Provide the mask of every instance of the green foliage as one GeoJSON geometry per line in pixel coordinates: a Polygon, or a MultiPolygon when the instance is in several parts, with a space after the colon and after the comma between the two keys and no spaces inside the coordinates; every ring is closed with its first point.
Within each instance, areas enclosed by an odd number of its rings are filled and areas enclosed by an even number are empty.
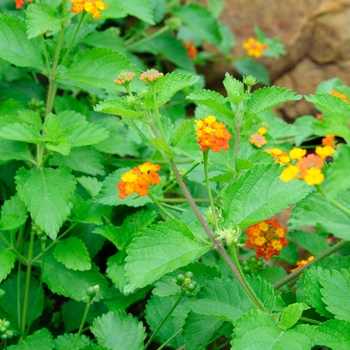
{"type": "Polygon", "coordinates": [[[45,350],[52,350],[54,349],[54,345],[53,338],[51,334],[46,328],[42,328],[26,338],[26,340],[20,342],[16,345],[12,345],[7,348],[10,350],[36,350],[40,348],[40,349],[45,350]]]}
{"type": "Polygon", "coordinates": [[[341,350],[345,350],[349,348],[350,344],[350,334],[349,329],[350,323],[345,321],[337,320],[330,320],[318,326],[317,329],[316,344],[326,346],[334,349],[341,350]]]}

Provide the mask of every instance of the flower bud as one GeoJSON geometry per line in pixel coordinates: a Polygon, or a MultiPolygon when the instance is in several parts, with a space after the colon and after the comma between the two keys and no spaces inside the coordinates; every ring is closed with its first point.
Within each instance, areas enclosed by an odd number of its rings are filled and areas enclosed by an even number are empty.
{"type": "Polygon", "coordinates": [[[170,30],[178,30],[181,25],[181,19],[180,19],[177,17],[172,17],[166,20],[165,19],[165,24],[169,29],[170,30]]]}
{"type": "Polygon", "coordinates": [[[255,77],[254,77],[251,75],[247,76],[243,76],[243,83],[250,87],[251,87],[259,82],[258,81],[255,77]]]}

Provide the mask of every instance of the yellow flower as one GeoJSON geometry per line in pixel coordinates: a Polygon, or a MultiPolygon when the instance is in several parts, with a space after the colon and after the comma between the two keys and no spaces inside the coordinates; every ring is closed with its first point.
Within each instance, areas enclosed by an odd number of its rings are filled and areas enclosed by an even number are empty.
{"type": "Polygon", "coordinates": [[[100,17],[100,12],[101,10],[105,10],[107,7],[106,3],[105,5],[102,0],[70,0],[74,5],[72,6],[71,11],[77,14],[78,14],[85,10],[87,12],[91,14],[94,19],[99,19],[100,17]]]}
{"type": "Polygon", "coordinates": [[[257,57],[261,57],[263,55],[264,49],[265,51],[268,47],[267,45],[262,43],[258,41],[253,38],[248,38],[247,43],[246,41],[243,45],[243,48],[247,50],[248,57],[249,56],[257,57]]]}
{"type": "Polygon", "coordinates": [[[304,157],[306,154],[306,149],[303,149],[295,147],[289,152],[289,156],[291,159],[295,159],[300,161],[302,157],[304,157]]]}
{"type": "Polygon", "coordinates": [[[258,133],[262,135],[266,134],[267,133],[267,129],[264,127],[262,127],[258,129],[258,133]]]}
{"type": "Polygon", "coordinates": [[[321,160],[325,160],[326,157],[331,156],[332,156],[335,150],[333,147],[329,146],[321,147],[322,146],[317,146],[315,152],[323,159],[321,160]]]}
{"type": "Polygon", "coordinates": [[[295,178],[297,178],[297,176],[299,172],[299,168],[297,166],[290,164],[292,165],[287,165],[289,166],[284,169],[283,170],[281,176],[280,174],[280,179],[284,182],[288,182],[295,178]]]}
{"type": "Polygon", "coordinates": [[[324,176],[319,168],[312,167],[308,169],[307,169],[304,177],[304,181],[309,185],[316,185],[321,184],[324,180],[324,176]]]}

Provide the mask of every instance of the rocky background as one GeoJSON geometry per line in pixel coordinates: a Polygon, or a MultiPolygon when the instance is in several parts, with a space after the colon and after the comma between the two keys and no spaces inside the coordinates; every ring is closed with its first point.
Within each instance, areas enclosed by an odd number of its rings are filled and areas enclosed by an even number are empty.
{"type": "MultiPolygon", "coordinates": [[[[300,94],[308,94],[315,93],[316,86],[324,80],[337,77],[350,86],[350,0],[228,0],[224,0],[224,7],[219,19],[231,28],[236,40],[236,45],[231,53],[236,56],[246,53],[241,45],[251,36],[255,37],[253,29],[256,26],[263,30],[266,36],[271,37],[278,36],[285,47],[287,54],[278,59],[268,58],[260,58],[259,62],[267,67],[271,75],[272,85],[287,87],[300,94]]],[[[221,82],[226,72],[234,73],[232,65],[224,63],[214,63],[206,70],[207,86],[221,92],[221,82]]],[[[285,104],[278,110],[278,114],[290,121],[301,115],[314,114],[315,112],[310,104],[304,99],[300,101],[285,104]]],[[[192,2],[206,4],[206,0],[201,0],[192,2]]]]}

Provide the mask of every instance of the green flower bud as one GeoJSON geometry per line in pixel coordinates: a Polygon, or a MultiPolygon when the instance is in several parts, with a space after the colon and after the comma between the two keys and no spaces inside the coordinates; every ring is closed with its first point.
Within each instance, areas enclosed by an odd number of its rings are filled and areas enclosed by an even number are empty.
{"type": "Polygon", "coordinates": [[[91,298],[95,297],[99,291],[99,285],[97,285],[87,288],[86,294],[91,298]]]}
{"type": "Polygon", "coordinates": [[[170,30],[178,30],[182,23],[180,19],[176,17],[172,17],[166,20],[165,19],[165,24],[169,29],[170,30]]]}
{"type": "Polygon", "coordinates": [[[258,81],[255,77],[254,77],[250,75],[248,76],[243,76],[243,83],[250,87],[251,87],[259,82],[258,81]]]}

